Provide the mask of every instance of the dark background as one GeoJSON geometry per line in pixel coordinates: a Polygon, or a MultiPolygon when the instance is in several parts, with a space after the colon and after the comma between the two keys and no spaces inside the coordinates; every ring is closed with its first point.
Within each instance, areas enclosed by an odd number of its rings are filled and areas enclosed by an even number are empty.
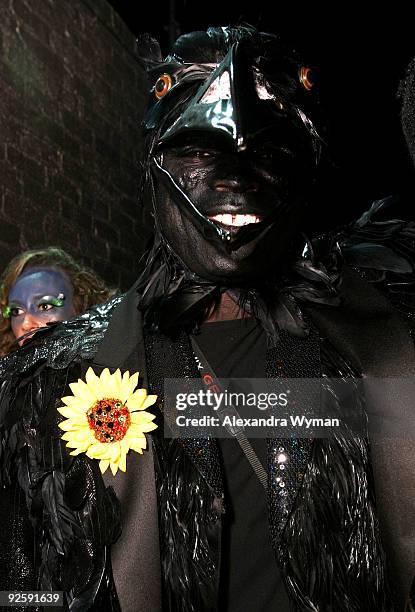
{"type": "Polygon", "coordinates": [[[415,41],[412,18],[406,11],[403,3],[389,3],[384,9],[365,3],[315,3],[303,4],[296,2],[282,3],[260,0],[245,2],[171,0],[162,2],[148,2],[145,7],[137,0],[111,0],[111,4],[135,34],[141,31],[150,31],[161,41],[163,51],[167,52],[171,40],[181,33],[214,25],[227,25],[243,20],[263,30],[279,34],[296,48],[309,63],[318,67],[322,102],[328,121],[328,143],[335,170],[327,178],[324,192],[319,196],[324,202],[322,215],[333,216],[340,221],[352,218],[373,200],[394,193],[400,193],[400,212],[413,219],[412,191],[415,187],[415,175],[405,147],[399,120],[399,102],[396,95],[399,83],[411,58],[415,55],[415,41]]]}

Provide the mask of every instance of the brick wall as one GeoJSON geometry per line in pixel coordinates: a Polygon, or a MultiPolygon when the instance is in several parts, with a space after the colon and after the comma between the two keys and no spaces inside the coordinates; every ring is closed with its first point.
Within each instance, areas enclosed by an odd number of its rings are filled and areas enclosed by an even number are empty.
{"type": "Polygon", "coordinates": [[[0,270],[20,250],[48,245],[60,246],[95,269],[109,282],[125,288],[134,280],[145,239],[141,215],[137,205],[140,139],[139,122],[145,102],[144,77],[136,62],[134,36],[105,0],[10,0],[2,4],[0,28],[0,270]]]}

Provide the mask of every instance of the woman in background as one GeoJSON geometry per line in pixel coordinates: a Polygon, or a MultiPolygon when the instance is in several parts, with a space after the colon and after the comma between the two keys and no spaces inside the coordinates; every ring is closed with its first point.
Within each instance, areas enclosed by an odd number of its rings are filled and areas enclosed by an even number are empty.
{"type": "Polygon", "coordinates": [[[87,310],[92,306],[106,301],[115,294],[115,290],[107,287],[102,279],[91,269],[82,265],[60,248],[49,247],[44,249],[26,251],[13,258],[6,268],[1,278],[0,293],[0,357],[4,356],[31,338],[37,329],[45,326],[50,322],[64,320],[87,310]]]}

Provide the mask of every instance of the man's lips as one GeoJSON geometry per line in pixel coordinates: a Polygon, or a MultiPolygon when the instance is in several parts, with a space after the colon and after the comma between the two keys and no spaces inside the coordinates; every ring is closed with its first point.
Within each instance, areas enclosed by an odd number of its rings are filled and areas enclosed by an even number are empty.
{"type": "Polygon", "coordinates": [[[219,213],[208,217],[210,221],[212,221],[217,224],[224,227],[231,227],[238,228],[253,224],[259,223],[263,220],[261,216],[251,213],[246,214],[236,213],[219,213]]]}

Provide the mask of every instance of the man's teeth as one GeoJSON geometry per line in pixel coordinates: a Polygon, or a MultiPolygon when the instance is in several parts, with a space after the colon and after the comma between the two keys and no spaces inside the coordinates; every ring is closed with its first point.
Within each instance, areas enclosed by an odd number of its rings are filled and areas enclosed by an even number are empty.
{"type": "Polygon", "coordinates": [[[209,218],[210,220],[218,222],[224,225],[235,227],[240,227],[254,223],[258,223],[262,220],[259,217],[253,214],[218,214],[209,218]]]}

